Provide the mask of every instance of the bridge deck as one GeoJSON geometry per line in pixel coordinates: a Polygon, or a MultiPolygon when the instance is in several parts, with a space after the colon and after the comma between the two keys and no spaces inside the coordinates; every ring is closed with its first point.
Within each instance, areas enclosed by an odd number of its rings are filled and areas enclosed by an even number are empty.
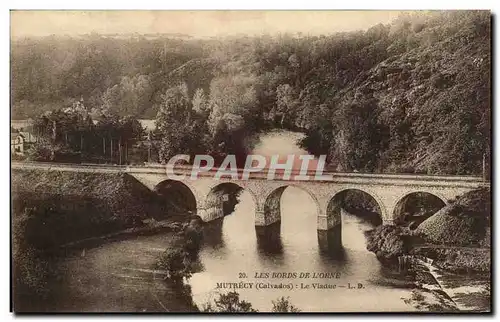
{"type": "MultiPolygon", "coordinates": [[[[11,162],[11,169],[41,169],[65,171],[114,173],[120,172],[137,173],[162,174],[166,176],[166,165],[130,166],[109,165],[97,164],[80,164],[60,163],[38,162],[11,162]]],[[[325,172],[322,174],[331,178],[318,181],[325,181],[360,180],[405,181],[438,181],[450,183],[467,183],[480,184],[489,186],[489,182],[485,181],[482,177],[475,176],[433,175],[407,174],[390,174],[354,173],[325,172]]],[[[174,168],[174,173],[179,175],[184,174],[188,180],[193,168],[192,166],[179,165],[174,168]]],[[[267,180],[268,168],[261,171],[250,173],[250,179],[263,180],[267,180]]],[[[299,170],[294,170],[286,172],[290,174],[293,181],[314,181],[315,171],[308,171],[307,175],[311,176],[310,180],[294,180],[295,176],[299,175],[299,170]]],[[[198,177],[213,177],[218,170],[214,169],[213,170],[198,173],[198,177]]],[[[275,180],[283,180],[284,170],[276,170],[275,180]]],[[[240,179],[245,169],[238,169],[237,173],[233,172],[240,179]]],[[[230,172],[226,172],[222,178],[229,178],[230,172]]]]}

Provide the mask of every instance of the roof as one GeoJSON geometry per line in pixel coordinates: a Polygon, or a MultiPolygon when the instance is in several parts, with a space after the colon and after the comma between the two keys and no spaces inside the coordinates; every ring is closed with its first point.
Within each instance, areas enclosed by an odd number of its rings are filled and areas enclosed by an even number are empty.
{"type": "Polygon", "coordinates": [[[12,128],[17,129],[25,129],[31,126],[32,121],[28,119],[24,119],[26,120],[11,120],[11,122],[10,124],[12,128]]]}
{"type": "Polygon", "coordinates": [[[24,137],[26,142],[35,142],[35,136],[30,132],[23,131],[19,132],[21,136],[23,136],[24,137]]]}

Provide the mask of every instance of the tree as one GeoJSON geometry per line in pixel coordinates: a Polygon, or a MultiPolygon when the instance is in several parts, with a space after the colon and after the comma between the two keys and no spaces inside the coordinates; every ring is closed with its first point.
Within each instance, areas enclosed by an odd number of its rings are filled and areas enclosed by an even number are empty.
{"type": "Polygon", "coordinates": [[[272,311],[273,312],[288,312],[295,313],[300,312],[300,309],[299,309],[292,304],[290,302],[289,297],[285,298],[286,297],[282,297],[275,300],[277,301],[272,301],[273,306],[272,311]]]}
{"type": "Polygon", "coordinates": [[[182,84],[168,89],[164,95],[156,119],[156,127],[161,138],[160,153],[160,158],[161,162],[167,162],[172,157],[178,154],[185,154],[194,155],[203,151],[204,141],[204,134],[200,129],[200,123],[197,122],[189,99],[186,85],[182,84]]]}
{"type": "Polygon", "coordinates": [[[279,118],[279,123],[282,128],[284,127],[286,119],[288,116],[289,122],[295,118],[297,104],[296,100],[294,96],[293,88],[288,84],[282,84],[277,87],[276,92],[276,103],[274,111],[271,112],[279,118]]]}
{"type": "Polygon", "coordinates": [[[229,312],[233,313],[250,312],[257,312],[257,310],[253,309],[251,303],[239,299],[239,294],[233,291],[226,294],[219,294],[219,298],[214,300],[214,303],[207,303],[204,305],[203,312],[229,312]]]}
{"type": "Polygon", "coordinates": [[[192,101],[193,110],[201,119],[205,121],[207,120],[209,115],[210,115],[210,107],[209,105],[203,89],[200,88],[195,91],[192,101]]]}
{"type": "Polygon", "coordinates": [[[190,262],[184,250],[180,248],[176,248],[172,250],[168,249],[162,254],[157,263],[156,267],[165,271],[165,278],[173,283],[173,284],[182,285],[184,278],[189,279],[192,275],[192,271],[190,262]]]}
{"type": "Polygon", "coordinates": [[[254,126],[261,116],[257,108],[257,96],[255,86],[256,78],[252,76],[239,75],[222,77],[212,80],[210,88],[210,95],[209,104],[211,112],[208,121],[208,126],[212,140],[212,151],[217,161],[219,156],[223,156],[226,154],[236,154],[239,163],[247,154],[244,139],[255,130],[254,126]]]}
{"type": "Polygon", "coordinates": [[[151,100],[153,92],[148,76],[144,75],[136,75],[133,77],[125,76],[121,78],[120,82],[109,88],[104,92],[101,99],[103,103],[103,108],[106,112],[122,116],[127,115],[139,116],[147,113],[152,108],[152,104],[151,100]]]}
{"type": "Polygon", "coordinates": [[[359,94],[353,99],[341,106],[335,118],[335,125],[336,133],[333,146],[331,151],[332,155],[331,159],[338,161],[344,171],[351,171],[355,170],[360,171],[372,172],[375,168],[377,164],[380,145],[379,127],[377,123],[377,103],[374,98],[361,94],[359,94]]]}

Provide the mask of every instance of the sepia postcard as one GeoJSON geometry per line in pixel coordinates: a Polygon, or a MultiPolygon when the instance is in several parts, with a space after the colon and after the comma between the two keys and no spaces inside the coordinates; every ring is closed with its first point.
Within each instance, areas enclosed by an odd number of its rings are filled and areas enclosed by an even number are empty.
{"type": "Polygon", "coordinates": [[[417,313],[491,313],[491,64],[492,12],[484,10],[438,11],[102,11],[10,10],[11,273],[11,309],[14,313],[107,312],[168,313],[176,312],[207,313],[417,313]]]}

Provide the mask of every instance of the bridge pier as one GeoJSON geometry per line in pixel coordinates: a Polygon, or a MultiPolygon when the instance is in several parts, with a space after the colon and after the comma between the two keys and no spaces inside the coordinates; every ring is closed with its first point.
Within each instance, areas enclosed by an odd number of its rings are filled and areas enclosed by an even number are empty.
{"type": "Polygon", "coordinates": [[[317,227],[318,245],[321,252],[329,254],[335,254],[342,250],[342,234],[340,212],[340,208],[337,208],[338,212],[328,215],[323,212],[318,215],[317,220],[317,227]]]}
{"type": "Polygon", "coordinates": [[[320,252],[327,254],[336,254],[340,252],[343,248],[342,243],[342,231],[340,224],[328,230],[317,230],[318,245],[320,252]]]}
{"type": "Polygon", "coordinates": [[[261,210],[256,210],[255,215],[255,226],[260,227],[264,227],[276,224],[276,223],[280,223],[281,221],[279,214],[277,216],[273,216],[270,212],[268,212],[261,210]]]}

